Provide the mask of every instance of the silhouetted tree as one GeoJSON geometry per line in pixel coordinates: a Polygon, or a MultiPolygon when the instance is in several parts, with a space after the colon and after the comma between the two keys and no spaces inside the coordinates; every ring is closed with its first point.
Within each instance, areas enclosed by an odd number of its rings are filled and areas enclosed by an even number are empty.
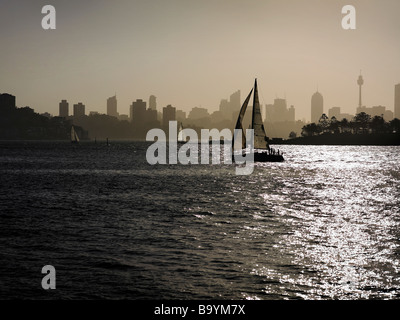
{"type": "Polygon", "coordinates": [[[339,122],[335,116],[333,116],[330,121],[329,126],[329,131],[334,134],[336,134],[340,132],[339,127],[339,122]]]}
{"type": "Polygon", "coordinates": [[[321,127],[318,125],[314,123],[310,123],[312,124],[308,124],[302,128],[302,130],[301,135],[306,137],[307,136],[313,136],[317,135],[321,133],[321,127]]]}
{"type": "Polygon", "coordinates": [[[339,129],[341,133],[346,132],[352,131],[351,130],[350,124],[347,118],[343,118],[340,122],[339,120],[339,129]]]}
{"type": "Polygon", "coordinates": [[[393,119],[393,120],[389,122],[389,127],[391,132],[394,133],[400,133],[400,119],[397,118],[393,119]]]}
{"type": "Polygon", "coordinates": [[[339,122],[334,116],[329,120],[325,113],[322,115],[317,124],[313,122],[302,127],[301,135],[304,137],[309,137],[319,135],[322,133],[335,135],[336,134],[348,133],[357,134],[365,134],[369,133],[374,134],[390,134],[395,133],[400,134],[400,119],[394,119],[387,123],[382,116],[376,116],[372,117],[364,112],[356,114],[352,121],[350,121],[344,118],[339,122]]]}
{"type": "Polygon", "coordinates": [[[328,131],[329,125],[329,120],[328,116],[324,113],[325,114],[322,114],[319,120],[318,126],[319,125],[323,133],[326,133],[328,131]]]}
{"type": "Polygon", "coordinates": [[[354,128],[356,132],[354,133],[367,133],[369,129],[369,124],[371,120],[371,116],[368,114],[364,112],[362,112],[357,114],[356,114],[353,120],[354,128]]]}
{"type": "Polygon", "coordinates": [[[387,131],[387,126],[382,116],[374,116],[370,122],[370,128],[373,133],[383,133],[387,131]]]}

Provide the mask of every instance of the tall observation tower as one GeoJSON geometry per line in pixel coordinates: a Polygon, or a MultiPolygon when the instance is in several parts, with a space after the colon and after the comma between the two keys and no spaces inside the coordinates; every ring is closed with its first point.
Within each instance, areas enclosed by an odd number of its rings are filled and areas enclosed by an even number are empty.
{"type": "Polygon", "coordinates": [[[360,71],[360,74],[358,78],[357,83],[359,86],[359,108],[363,107],[362,106],[362,93],[361,95],[362,86],[364,83],[363,77],[362,76],[360,71]]]}

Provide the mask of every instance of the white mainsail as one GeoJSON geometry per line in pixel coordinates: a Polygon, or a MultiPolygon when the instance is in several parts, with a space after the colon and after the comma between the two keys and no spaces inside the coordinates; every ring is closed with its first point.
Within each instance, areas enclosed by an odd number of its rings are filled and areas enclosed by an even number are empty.
{"type": "Polygon", "coordinates": [[[261,114],[259,100],[258,95],[257,80],[256,78],[254,88],[250,92],[243,104],[239,113],[235,129],[241,130],[242,134],[242,141],[237,139],[238,132],[235,131],[232,145],[233,151],[240,149],[246,149],[246,137],[244,133],[243,126],[243,120],[251,95],[254,89],[253,103],[252,122],[250,128],[254,130],[254,149],[268,149],[268,145],[261,114]]]}
{"type": "Polygon", "coordinates": [[[267,139],[262,119],[259,101],[258,94],[257,83],[257,79],[255,80],[254,91],[253,103],[252,124],[252,129],[254,129],[254,149],[268,149],[268,146],[267,139]]]}

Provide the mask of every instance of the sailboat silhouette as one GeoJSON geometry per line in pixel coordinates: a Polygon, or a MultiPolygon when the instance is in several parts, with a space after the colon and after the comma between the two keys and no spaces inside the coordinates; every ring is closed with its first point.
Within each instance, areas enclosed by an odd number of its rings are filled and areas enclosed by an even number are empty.
{"type": "Polygon", "coordinates": [[[71,129],[71,143],[76,144],[80,143],[79,142],[79,138],[74,128],[74,126],[72,126],[71,129]]]}
{"type": "Polygon", "coordinates": [[[270,148],[262,120],[258,95],[257,80],[255,78],[255,83],[249,94],[241,107],[235,128],[235,133],[232,142],[232,151],[239,150],[242,154],[249,152],[254,153],[254,162],[280,162],[284,161],[283,155],[271,148],[270,148]],[[246,139],[242,122],[253,90],[254,90],[253,101],[253,107],[251,127],[250,128],[254,130],[254,139],[252,148],[248,149],[246,145],[246,139]],[[239,129],[242,134],[242,141],[238,141],[237,136],[239,129]]]}

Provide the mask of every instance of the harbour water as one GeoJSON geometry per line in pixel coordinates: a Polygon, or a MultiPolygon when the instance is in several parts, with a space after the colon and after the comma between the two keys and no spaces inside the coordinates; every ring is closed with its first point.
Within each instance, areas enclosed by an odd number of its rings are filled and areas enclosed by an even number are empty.
{"type": "Polygon", "coordinates": [[[140,142],[85,142],[75,146],[67,142],[22,142],[0,142],[0,299],[7,299],[334,299],[399,299],[400,292],[400,147],[378,146],[274,146],[284,152],[285,163],[256,163],[253,174],[246,176],[237,176],[233,164],[199,165],[148,165],[145,155],[150,143],[140,142]],[[40,271],[47,264],[56,268],[56,290],[44,290],[40,284],[44,275],[40,271]]]}

